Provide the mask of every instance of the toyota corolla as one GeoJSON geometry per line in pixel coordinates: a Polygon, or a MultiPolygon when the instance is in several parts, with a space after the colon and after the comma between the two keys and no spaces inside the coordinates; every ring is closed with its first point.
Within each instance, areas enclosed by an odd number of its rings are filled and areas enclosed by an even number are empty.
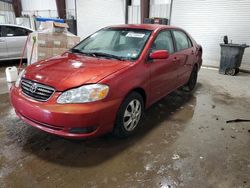
{"type": "Polygon", "coordinates": [[[102,135],[106,133],[113,132],[115,136],[125,137],[134,133],[139,127],[144,111],[154,103],[176,89],[183,87],[190,91],[194,90],[197,80],[197,75],[202,63],[202,49],[189,34],[182,29],[164,25],[144,24],[142,25],[123,25],[107,27],[100,30],[83,40],[78,45],[61,55],[32,64],[20,73],[18,79],[15,84],[11,89],[11,101],[18,116],[26,123],[47,132],[61,136],[71,138],[88,138],[102,135]]]}

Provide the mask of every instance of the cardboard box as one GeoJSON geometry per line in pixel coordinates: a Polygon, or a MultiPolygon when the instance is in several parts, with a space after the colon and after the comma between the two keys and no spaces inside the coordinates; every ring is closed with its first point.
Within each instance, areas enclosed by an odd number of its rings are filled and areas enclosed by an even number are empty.
{"type": "Polygon", "coordinates": [[[38,46],[41,47],[47,47],[48,45],[48,35],[44,33],[34,33],[33,37],[36,37],[36,41],[38,46]]]}
{"type": "Polygon", "coordinates": [[[80,41],[80,37],[76,36],[67,36],[67,49],[70,49],[77,45],[80,41]]]}
{"type": "Polygon", "coordinates": [[[38,47],[37,50],[37,57],[36,61],[37,61],[43,60],[49,58],[53,56],[53,54],[50,48],[48,48],[38,47]]]}
{"type": "Polygon", "coordinates": [[[42,60],[49,58],[53,56],[52,53],[52,49],[50,48],[35,46],[34,45],[32,56],[31,54],[31,50],[27,51],[27,53],[28,63],[31,64],[36,62],[42,60]]]}
{"type": "Polygon", "coordinates": [[[61,23],[50,21],[46,21],[48,22],[42,22],[39,28],[40,31],[46,31],[47,33],[51,32],[49,33],[58,33],[67,32],[67,28],[69,28],[68,24],[66,23],[61,23]]]}
{"type": "Polygon", "coordinates": [[[52,48],[52,56],[60,55],[67,51],[69,49],[63,48],[52,48]]]}
{"type": "Polygon", "coordinates": [[[63,33],[61,34],[48,34],[48,46],[46,47],[53,48],[67,48],[67,35],[63,33]]]}
{"type": "Polygon", "coordinates": [[[62,28],[67,29],[67,24],[58,23],[50,22],[46,22],[42,24],[41,30],[37,31],[34,32],[29,35],[27,45],[27,56],[28,64],[31,64],[36,62],[42,60],[49,58],[53,56],[59,55],[63,53],[69,49],[73,47],[80,42],[80,37],[76,36],[65,30],[62,32],[57,32],[53,29],[56,28],[62,28]]]}

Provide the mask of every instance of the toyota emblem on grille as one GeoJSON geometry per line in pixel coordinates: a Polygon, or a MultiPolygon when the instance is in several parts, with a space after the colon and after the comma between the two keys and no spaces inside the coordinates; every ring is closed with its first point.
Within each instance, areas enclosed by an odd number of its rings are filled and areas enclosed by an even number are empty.
{"type": "Polygon", "coordinates": [[[31,93],[35,93],[37,89],[37,88],[36,84],[32,84],[30,87],[30,91],[31,93]]]}

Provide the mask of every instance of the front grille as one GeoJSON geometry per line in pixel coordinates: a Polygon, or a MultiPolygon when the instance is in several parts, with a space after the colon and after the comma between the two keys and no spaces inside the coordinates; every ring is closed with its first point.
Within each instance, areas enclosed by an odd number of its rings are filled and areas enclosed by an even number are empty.
{"type": "Polygon", "coordinates": [[[25,79],[22,79],[21,82],[21,88],[23,93],[28,96],[38,101],[46,101],[52,96],[55,91],[55,89],[51,87],[43,85],[33,81],[25,79]]]}

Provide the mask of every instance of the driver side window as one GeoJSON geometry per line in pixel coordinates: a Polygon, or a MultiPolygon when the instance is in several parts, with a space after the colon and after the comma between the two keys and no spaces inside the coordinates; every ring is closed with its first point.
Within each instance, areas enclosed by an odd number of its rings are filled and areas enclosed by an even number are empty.
{"type": "Polygon", "coordinates": [[[154,42],[151,48],[152,51],[161,50],[167,50],[170,54],[174,52],[173,40],[171,34],[171,32],[169,31],[163,31],[159,33],[154,42]]]}

